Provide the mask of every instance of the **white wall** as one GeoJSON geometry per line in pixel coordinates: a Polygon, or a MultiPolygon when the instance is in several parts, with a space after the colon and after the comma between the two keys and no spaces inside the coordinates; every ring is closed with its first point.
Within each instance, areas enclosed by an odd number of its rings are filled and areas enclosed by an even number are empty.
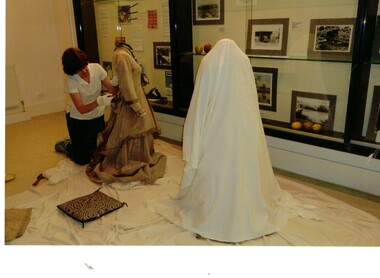
{"type": "Polygon", "coordinates": [[[112,54],[115,44],[115,37],[124,37],[127,43],[131,45],[134,50],[134,53],[139,63],[143,65],[144,72],[149,78],[150,82],[145,89],[147,93],[151,88],[155,87],[165,96],[165,73],[167,70],[154,68],[153,57],[153,42],[170,42],[169,14],[168,11],[168,0],[150,0],[140,1],[128,0],[130,1],[121,0],[119,1],[107,1],[97,2],[94,4],[96,17],[98,42],[100,61],[101,66],[104,61],[112,62],[112,54]],[[130,11],[135,12],[131,17],[137,18],[130,23],[118,24],[118,5],[123,6],[133,6],[130,11]],[[157,29],[147,29],[148,10],[157,10],[157,29]]]}
{"type": "MultiPolygon", "coordinates": [[[[20,1],[14,0],[6,2],[6,65],[13,65],[18,79],[21,98],[24,100],[26,113],[30,116],[41,115],[65,110],[64,75],[61,64],[61,55],[65,49],[74,45],[73,37],[71,33],[69,10],[71,6],[71,0],[28,0],[20,1]]],[[[11,118],[8,122],[12,122],[11,118]]]]}

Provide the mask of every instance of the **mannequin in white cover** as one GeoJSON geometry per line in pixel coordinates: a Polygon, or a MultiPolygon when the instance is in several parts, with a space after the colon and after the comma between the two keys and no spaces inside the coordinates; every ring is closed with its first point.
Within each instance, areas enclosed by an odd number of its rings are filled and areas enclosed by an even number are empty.
{"type": "Polygon", "coordinates": [[[184,127],[183,142],[183,157],[185,164],[179,194],[173,199],[153,201],[149,207],[172,222],[205,238],[225,242],[239,242],[253,239],[276,232],[287,223],[289,216],[287,207],[292,198],[288,193],[280,189],[272,169],[259,110],[257,93],[252,69],[249,59],[232,40],[222,38],[202,60],[197,74],[194,91],[184,127]]]}

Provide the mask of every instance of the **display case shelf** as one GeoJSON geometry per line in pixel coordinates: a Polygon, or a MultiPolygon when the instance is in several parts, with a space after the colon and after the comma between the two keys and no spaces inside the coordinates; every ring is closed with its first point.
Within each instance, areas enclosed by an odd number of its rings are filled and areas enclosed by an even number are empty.
{"type": "MultiPolygon", "coordinates": [[[[248,58],[253,59],[259,59],[278,60],[284,60],[295,61],[314,62],[322,62],[341,63],[352,63],[352,61],[348,60],[334,60],[312,59],[305,57],[301,57],[283,56],[279,56],[259,55],[247,55],[248,58]]],[[[189,55],[198,56],[202,57],[208,54],[201,53],[203,54],[191,53],[182,53],[182,55],[189,55]]],[[[373,62],[376,63],[380,63],[380,62],[373,62]]]]}

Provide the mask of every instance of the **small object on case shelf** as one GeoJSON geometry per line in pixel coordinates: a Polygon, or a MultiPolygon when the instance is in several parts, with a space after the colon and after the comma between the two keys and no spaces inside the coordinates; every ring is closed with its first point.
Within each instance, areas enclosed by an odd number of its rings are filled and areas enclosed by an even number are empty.
{"type": "Polygon", "coordinates": [[[301,122],[296,121],[292,123],[291,126],[292,129],[298,130],[302,129],[302,125],[303,126],[301,122]]]}
{"type": "Polygon", "coordinates": [[[146,95],[149,100],[152,101],[163,104],[166,104],[167,102],[167,97],[162,97],[160,93],[157,88],[153,87],[146,95]]]}
{"type": "Polygon", "coordinates": [[[375,142],[380,143],[380,130],[377,130],[377,134],[375,140],[375,142]]]}

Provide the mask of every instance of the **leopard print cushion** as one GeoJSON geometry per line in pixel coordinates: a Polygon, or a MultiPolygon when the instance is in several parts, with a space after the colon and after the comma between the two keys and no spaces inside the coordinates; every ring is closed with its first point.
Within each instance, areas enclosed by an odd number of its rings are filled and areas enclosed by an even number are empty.
{"type": "Polygon", "coordinates": [[[99,191],[100,187],[98,190],[90,194],[68,201],[56,206],[67,215],[78,221],[82,223],[82,227],[84,227],[84,223],[92,221],[101,217],[106,214],[118,209],[127,204],[119,201],[99,191]]]}

